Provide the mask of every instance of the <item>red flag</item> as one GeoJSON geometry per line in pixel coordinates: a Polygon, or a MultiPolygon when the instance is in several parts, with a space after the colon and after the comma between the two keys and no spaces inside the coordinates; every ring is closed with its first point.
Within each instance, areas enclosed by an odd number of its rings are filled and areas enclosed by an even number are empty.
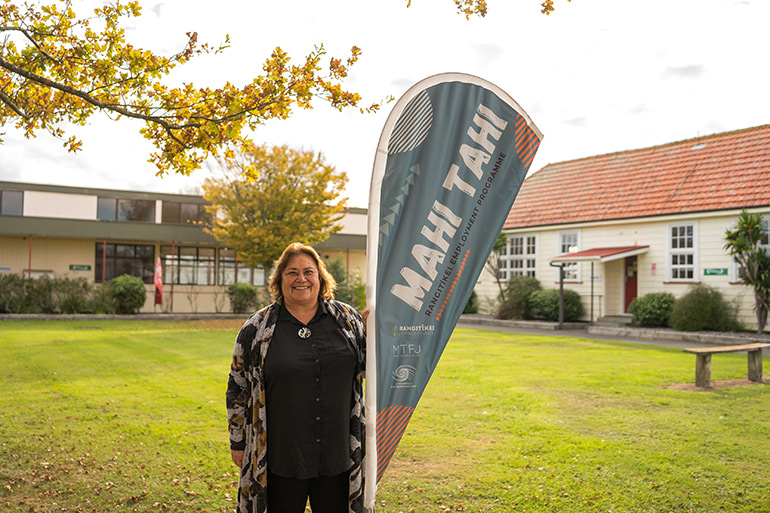
{"type": "Polygon", "coordinates": [[[157,259],[155,271],[154,275],[155,293],[155,298],[154,305],[162,305],[162,271],[161,260],[159,256],[157,259]]]}

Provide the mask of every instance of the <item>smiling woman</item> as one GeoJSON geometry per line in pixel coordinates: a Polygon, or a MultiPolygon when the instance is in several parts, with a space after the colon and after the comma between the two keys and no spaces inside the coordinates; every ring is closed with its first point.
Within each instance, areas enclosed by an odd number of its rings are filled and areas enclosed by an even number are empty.
{"type": "Polygon", "coordinates": [[[313,513],[363,512],[363,372],[365,368],[365,319],[351,306],[334,300],[335,281],[314,249],[301,243],[292,243],[283,252],[270,279],[270,289],[274,303],[252,315],[242,328],[236,340],[227,391],[227,404],[232,460],[240,469],[238,512],[264,512],[303,513],[309,498],[313,513]]]}
{"type": "Polygon", "coordinates": [[[271,284],[274,300],[283,300],[285,307],[292,315],[306,324],[315,314],[318,304],[319,296],[325,299],[331,299],[336,288],[336,283],[334,279],[328,272],[318,256],[303,250],[299,244],[292,244],[285,250],[276,270],[271,284]],[[322,282],[325,290],[321,294],[321,286],[322,282]]]}

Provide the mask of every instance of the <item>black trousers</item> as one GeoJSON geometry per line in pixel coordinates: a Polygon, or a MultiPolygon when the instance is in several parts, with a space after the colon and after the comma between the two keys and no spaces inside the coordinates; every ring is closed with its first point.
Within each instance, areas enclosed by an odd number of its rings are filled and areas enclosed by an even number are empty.
{"type": "Polygon", "coordinates": [[[310,479],[296,479],[277,476],[268,471],[267,494],[267,509],[269,513],[304,513],[309,497],[312,513],[348,513],[349,477],[349,471],[335,476],[321,476],[310,479]]]}

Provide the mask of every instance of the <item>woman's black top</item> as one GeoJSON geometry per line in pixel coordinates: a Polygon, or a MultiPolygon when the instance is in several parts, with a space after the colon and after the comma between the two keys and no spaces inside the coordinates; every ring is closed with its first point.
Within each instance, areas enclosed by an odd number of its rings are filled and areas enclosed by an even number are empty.
{"type": "Polygon", "coordinates": [[[282,305],[265,361],[268,470],[279,476],[300,479],[337,475],[350,469],[351,463],[349,447],[351,402],[357,357],[355,349],[347,342],[334,319],[325,309],[322,301],[316,313],[307,325],[302,324],[282,305]],[[310,330],[309,338],[300,338],[299,331],[303,326],[310,330]]]}

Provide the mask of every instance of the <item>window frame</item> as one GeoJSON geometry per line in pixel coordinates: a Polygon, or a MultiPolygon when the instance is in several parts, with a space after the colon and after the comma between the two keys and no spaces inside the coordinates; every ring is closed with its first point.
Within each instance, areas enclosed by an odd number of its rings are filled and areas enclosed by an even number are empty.
{"type": "Polygon", "coordinates": [[[690,221],[672,222],[666,224],[666,281],[674,283],[689,283],[698,282],[698,271],[699,267],[698,250],[698,224],[696,219],[690,221]],[[689,227],[692,231],[689,235],[685,230],[684,234],[680,233],[676,235],[677,244],[674,244],[675,237],[673,233],[674,228],[680,229],[689,227]],[[673,264],[674,257],[678,258],[692,256],[691,262],[679,263],[673,264]],[[682,238],[691,240],[691,247],[681,247],[680,243],[682,238]],[[692,271],[692,275],[683,277],[674,275],[689,269],[692,271]]]}
{"type": "Polygon", "coordinates": [[[181,224],[186,225],[190,224],[199,226],[202,225],[210,225],[210,216],[206,208],[206,204],[200,203],[177,201],[171,201],[163,200],[161,206],[161,223],[166,224],[181,224]],[[191,208],[197,210],[197,215],[193,216],[188,215],[184,215],[184,211],[191,208]],[[175,213],[170,211],[175,209],[175,213]]]}
{"type": "MultiPolygon", "coordinates": [[[[561,255],[569,254],[569,247],[575,247],[577,251],[580,251],[581,245],[581,234],[580,230],[576,229],[574,230],[565,230],[557,232],[557,244],[558,254],[561,255]],[[570,245],[565,248],[565,236],[574,236],[574,244],[570,245]]],[[[578,262],[565,262],[562,267],[564,274],[564,282],[571,282],[573,283],[581,281],[581,264],[578,262]]],[[[556,280],[558,283],[559,279],[558,272],[557,270],[556,280]]]]}
{"type": "Polygon", "coordinates": [[[161,245],[159,254],[161,261],[164,285],[182,285],[215,286],[217,282],[217,248],[210,246],[183,246],[161,245]],[[201,251],[211,251],[211,256],[201,256],[201,251]],[[205,280],[200,279],[205,276],[205,280]]]}
{"type": "Polygon", "coordinates": [[[11,189],[0,189],[0,215],[17,216],[23,216],[24,210],[24,197],[25,195],[23,190],[11,189]],[[7,193],[16,193],[20,196],[20,200],[18,212],[6,212],[6,203],[9,199],[4,197],[7,193]]]}
{"type": "Polygon", "coordinates": [[[511,277],[516,275],[537,277],[537,257],[538,237],[536,233],[519,233],[506,235],[506,244],[498,255],[500,262],[500,282],[507,282],[511,277]],[[516,248],[520,248],[520,251],[516,252],[516,248]]]}
{"type": "Polygon", "coordinates": [[[226,286],[236,282],[241,283],[248,283],[254,286],[261,287],[266,284],[265,273],[264,269],[260,267],[255,268],[249,267],[239,261],[236,252],[228,248],[219,248],[217,255],[217,285],[226,286]]]}
{"type": "Polygon", "coordinates": [[[135,198],[125,198],[106,196],[97,196],[97,220],[104,221],[129,222],[148,223],[155,223],[156,201],[147,199],[135,198]],[[128,208],[124,206],[129,202],[146,202],[148,207],[150,207],[149,215],[144,219],[130,219],[124,216],[123,212],[128,208]],[[108,201],[114,202],[110,208],[109,216],[102,214],[102,204],[108,201]]]}
{"type": "Polygon", "coordinates": [[[140,277],[145,284],[152,284],[154,276],[155,246],[151,244],[137,244],[113,242],[96,242],[94,273],[94,281],[101,284],[103,277],[105,282],[123,274],[140,277]],[[125,266],[125,262],[139,262],[142,269],[142,276],[132,272],[118,272],[119,265],[122,261],[125,266]],[[149,254],[137,256],[137,251],[140,247],[149,254]],[[106,251],[106,255],[102,253],[106,251]]]}

